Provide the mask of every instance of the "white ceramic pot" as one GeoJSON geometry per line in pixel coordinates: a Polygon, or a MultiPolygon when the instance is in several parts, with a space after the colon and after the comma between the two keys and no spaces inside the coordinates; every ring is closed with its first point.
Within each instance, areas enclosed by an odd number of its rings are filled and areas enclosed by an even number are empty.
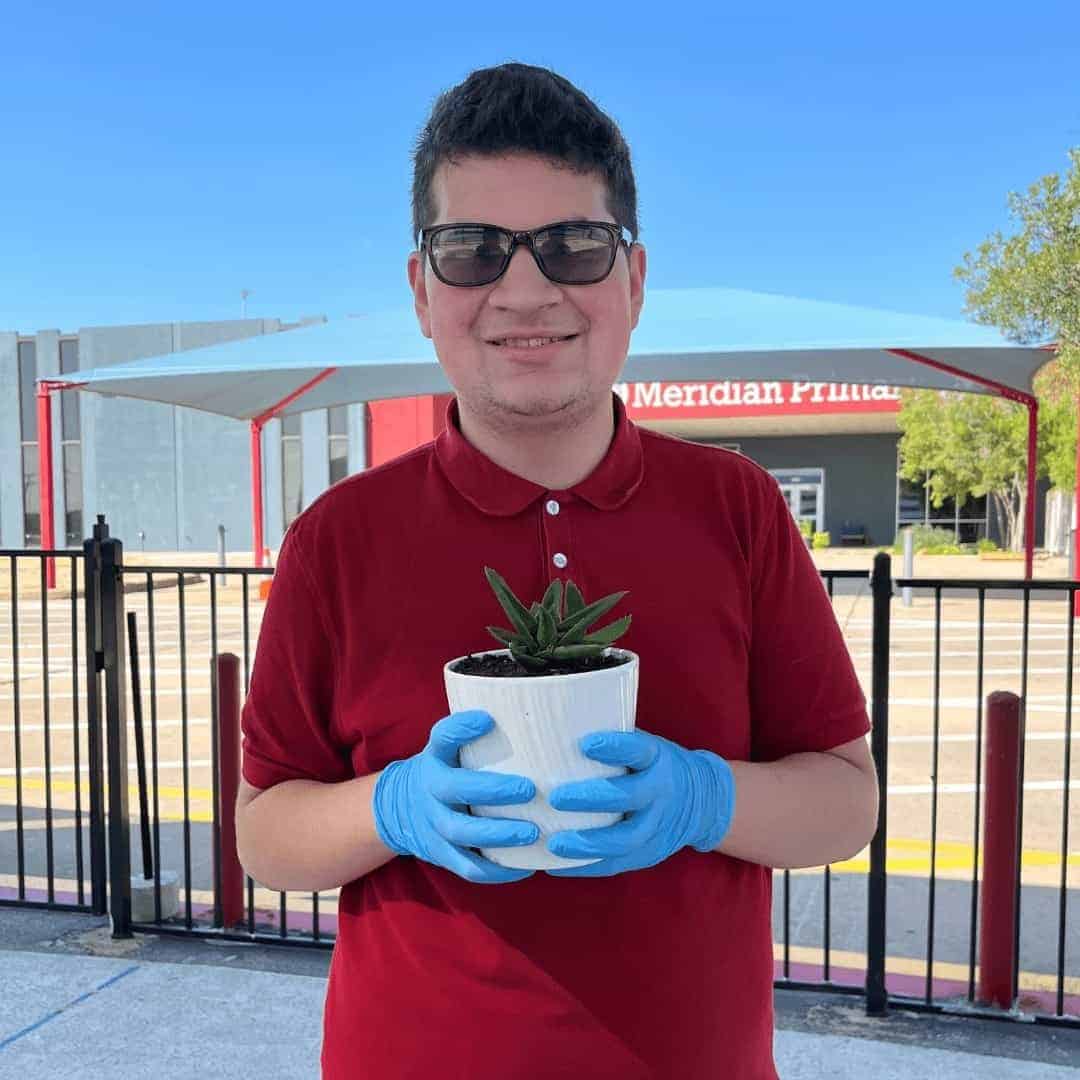
{"type": "MultiPolygon", "coordinates": [[[[581,735],[600,730],[631,731],[635,726],[639,658],[635,653],[610,647],[605,654],[630,657],[626,664],[580,673],[549,676],[494,677],[463,674],[450,670],[463,656],[447,663],[443,670],[450,711],[480,709],[489,713],[496,723],[492,731],[464,746],[459,756],[462,767],[528,776],[535,783],[538,793],[529,803],[506,806],[470,806],[470,811],[477,816],[520,818],[537,824],[541,833],[532,845],[481,849],[483,856],[502,866],[526,869],[545,869],[583,865],[597,860],[562,858],[547,850],[547,838],[556,831],[602,827],[622,819],[621,813],[598,813],[554,810],[546,800],[551,790],[563,782],[625,774],[626,768],[604,765],[584,756],[577,743],[581,735]]],[[[509,650],[493,650],[482,655],[509,655],[509,650]]]]}

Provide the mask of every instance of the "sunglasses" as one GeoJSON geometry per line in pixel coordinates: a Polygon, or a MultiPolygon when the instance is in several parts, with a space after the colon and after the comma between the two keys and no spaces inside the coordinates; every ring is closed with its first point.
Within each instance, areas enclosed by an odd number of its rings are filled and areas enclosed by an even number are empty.
{"type": "Polygon", "coordinates": [[[567,221],[550,224],[530,231],[513,231],[489,224],[475,223],[447,224],[421,230],[419,249],[427,253],[432,269],[439,280],[450,286],[474,287],[492,284],[504,274],[518,245],[524,245],[530,250],[539,269],[552,282],[565,285],[586,285],[600,282],[611,272],[620,243],[629,248],[621,226],[608,222],[567,221]]]}

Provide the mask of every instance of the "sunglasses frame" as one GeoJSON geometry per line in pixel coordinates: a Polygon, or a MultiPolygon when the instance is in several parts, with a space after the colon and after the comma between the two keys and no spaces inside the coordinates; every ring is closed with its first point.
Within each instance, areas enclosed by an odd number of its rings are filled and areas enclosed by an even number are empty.
{"type": "Polygon", "coordinates": [[[620,244],[629,249],[633,241],[626,240],[624,227],[612,222],[577,220],[569,220],[550,223],[532,230],[520,231],[511,230],[490,223],[472,222],[457,222],[421,229],[419,235],[419,251],[426,254],[429,263],[437,278],[446,285],[457,288],[470,288],[483,287],[497,282],[505,273],[518,247],[523,245],[529,249],[538,268],[546,278],[556,284],[573,286],[597,284],[609,276],[614,265],[620,244]],[[493,230],[510,239],[510,248],[498,272],[490,280],[474,283],[462,283],[450,281],[439,271],[436,259],[432,257],[430,245],[433,238],[443,232],[464,227],[475,227],[493,230]],[[535,244],[537,234],[565,225],[598,227],[608,232],[612,237],[611,257],[603,274],[585,281],[563,281],[551,275],[546,268],[535,244]]]}

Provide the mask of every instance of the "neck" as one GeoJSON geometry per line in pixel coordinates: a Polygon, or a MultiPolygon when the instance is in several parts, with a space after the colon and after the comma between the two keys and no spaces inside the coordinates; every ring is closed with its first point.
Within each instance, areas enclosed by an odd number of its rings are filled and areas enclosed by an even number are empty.
{"type": "Polygon", "coordinates": [[[574,486],[590,474],[606,455],[614,434],[614,405],[610,394],[601,406],[584,417],[576,416],[557,423],[522,424],[516,419],[502,428],[490,423],[487,418],[472,411],[458,398],[458,410],[462,434],[470,444],[502,468],[549,490],[565,490],[574,486]]]}

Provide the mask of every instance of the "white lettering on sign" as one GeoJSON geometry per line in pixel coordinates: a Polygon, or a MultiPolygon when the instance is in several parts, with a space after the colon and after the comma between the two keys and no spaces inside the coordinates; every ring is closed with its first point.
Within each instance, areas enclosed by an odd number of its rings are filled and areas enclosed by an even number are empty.
{"type": "Polygon", "coordinates": [[[780,406],[791,405],[800,406],[900,400],[899,388],[885,385],[834,383],[811,381],[797,381],[789,383],[777,381],[725,381],[709,383],[665,383],[661,382],[617,383],[614,389],[626,406],[633,410],[723,407],[780,406]]]}

